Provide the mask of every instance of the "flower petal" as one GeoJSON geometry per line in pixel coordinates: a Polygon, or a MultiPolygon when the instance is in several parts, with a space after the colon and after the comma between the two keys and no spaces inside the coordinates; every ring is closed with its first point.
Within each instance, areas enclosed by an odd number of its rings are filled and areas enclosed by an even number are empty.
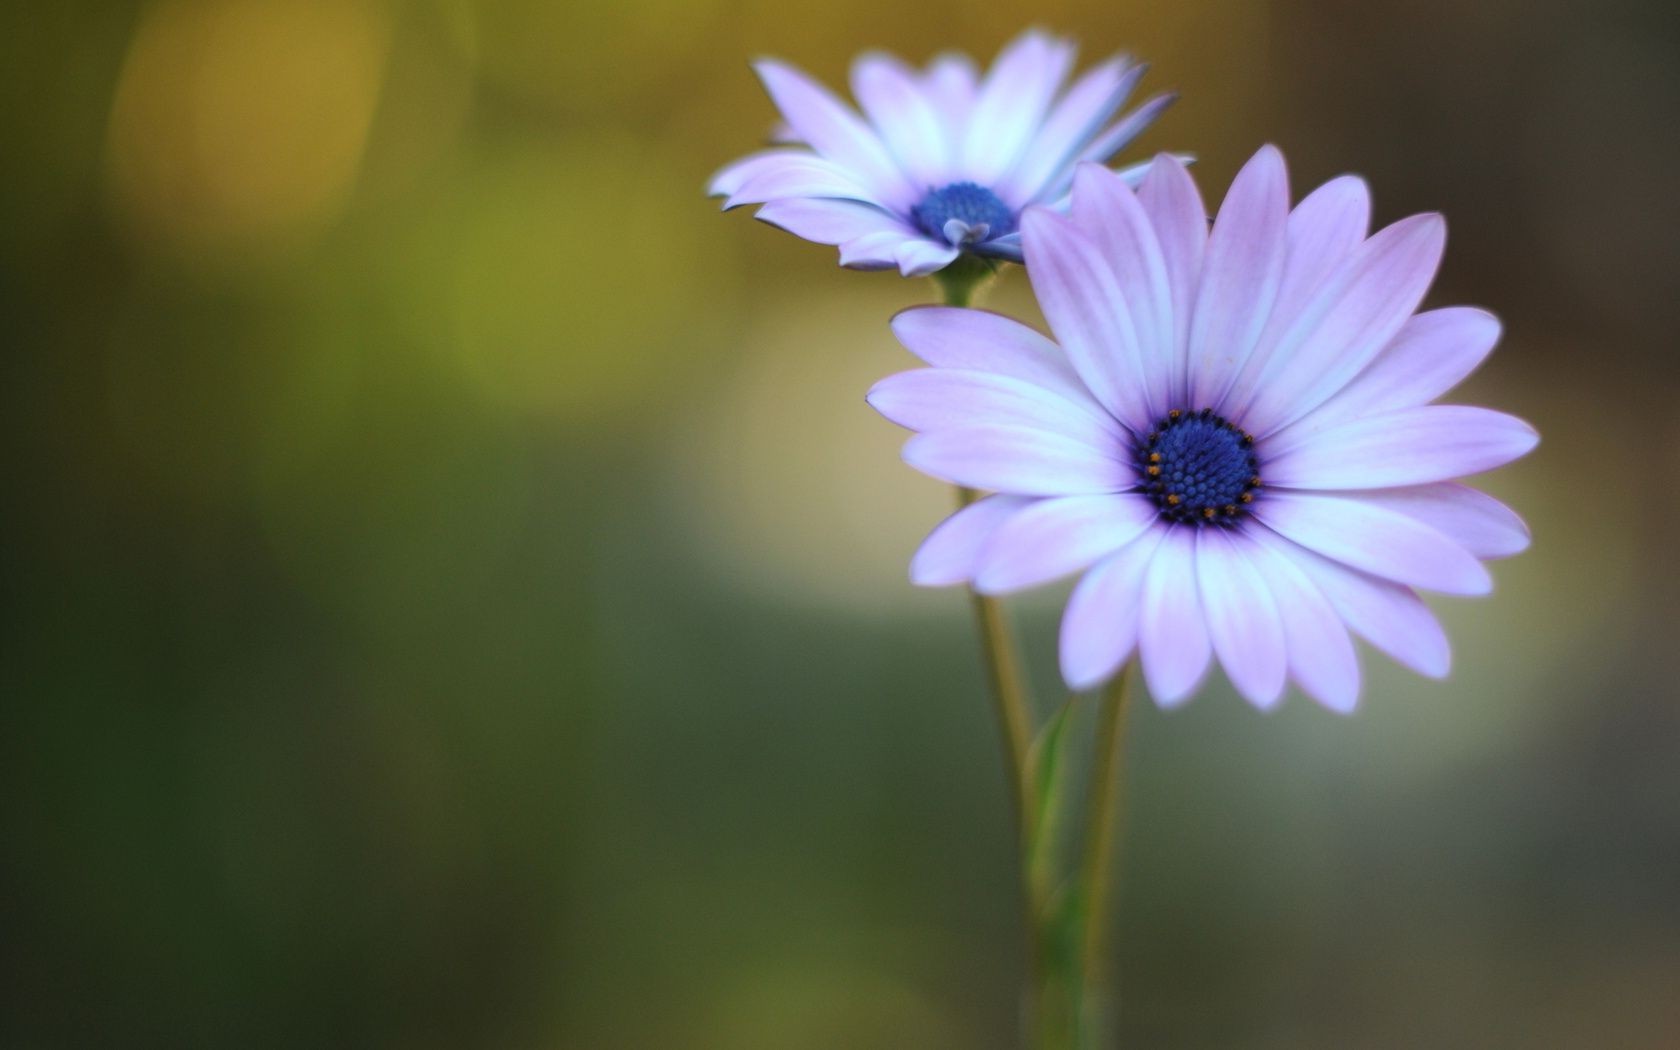
{"type": "Polygon", "coordinates": [[[1173,707],[1188,699],[1202,680],[1213,653],[1197,587],[1194,532],[1183,528],[1163,529],[1163,539],[1150,563],[1143,590],[1139,643],[1144,677],[1156,702],[1163,707],[1173,707]]]}
{"type": "Polygon", "coordinates": [[[927,276],[945,267],[955,260],[960,253],[958,248],[945,244],[937,244],[930,240],[913,238],[901,242],[895,253],[895,257],[902,275],[908,277],[927,276]]]}
{"type": "Polygon", "coordinates": [[[1438,266],[1445,242],[1445,224],[1439,215],[1425,214],[1398,221],[1370,238],[1336,277],[1326,283],[1272,351],[1243,416],[1243,425],[1258,436],[1266,436],[1317,408],[1361,372],[1395,336],[1423,298],[1438,266]]]}
{"type": "Polygon", "coordinates": [[[748,181],[765,171],[774,169],[791,160],[801,162],[819,159],[810,150],[802,148],[794,149],[783,148],[760,151],[739,159],[722,168],[709,179],[707,192],[708,196],[732,196],[748,181]]]}
{"type": "Polygon", "coordinates": [[[1331,602],[1284,550],[1287,540],[1272,544],[1257,541],[1261,535],[1276,535],[1263,530],[1251,530],[1247,550],[1272,593],[1283,626],[1289,672],[1305,693],[1331,710],[1347,713],[1356,706],[1360,685],[1360,671],[1357,656],[1346,626],[1331,602]]]}
{"type": "Polygon", "coordinates": [[[866,396],[867,402],[890,421],[917,432],[946,430],[998,424],[1028,427],[1063,434],[1098,449],[1122,444],[1128,438],[1120,425],[1092,404],[1088,408],[1022,379],[976,370],[925,368],[897,374],[879,381],[866,396]]]}
{"type": "Polygon", "coordinates": [[[1408,487],[1377,490],[1357,493],[1359,499],[1403,513],[1436,529],[1456,541],[1478,558],[1493,559],[1508,557],[1526,550],[1530,544],[1530,530],[1518,515],[1498,500],[1476,489],[1450,482],[1408,487]]]}
{"type": "Polygon", "coordinates": [[[1157,234],[1168,278],[1174,323],[1174,364],[1169,386],[1170,398],[1177,403],[1187,398],[1188,331],[1208,236],[1207,213],[1195,183],[1181,162],[1171,155],[1161,154],[1154,159],[1138,191],[1139,200],[1157,234]]]}
{"type": "Polygon", "coordinates": [[[1462,595],[1490,593],[1493,583],[1484,566],[1461,545],[1437,530],[1397,511],[1358,499],[1329,495],[1269,490],[1253,504],[1254,515],[1284,537],[1346,565],[1407,585],[1462,595]]]}
{"type": "Polygon", "coordinates": [[[1167,530],[1153,527],[1097,563],[1076,585],[1063,612],[1059,636],[1060,662],[1064,679],[1073,690],[1091,689],[1113,677],[1137,646],[1143,608],[1142,593],[1147,570],[1167,530]]]}
{"type": "Polygon", "coordinates": [[[1443,678],[1450,670],[1450,646],[1444,631],[1429,609],[1412,590],[1324,558],[1268,530],[1254,530],[1254,538],[1297,566],[1313,581],[1352,630],[1402,665],[1428,677],[1443,678]]]}
{"type": "Polygon", "coordinates": [[[1287,659],[1283,625],[1265,580],[1232,536],[1220,528],[1196,529],[1196,577],[1211,644],[1233,685],[1244,698],[1263,710],[1274,706],[1281,698],[1286,679],[1287,659]]]}
{"type": "Polygon", "coordinates": [[[984,310],[938,306],[920,306],[903,310],[892,319],[891,328],[904,347],[933,367],[984,371],[1020,379],[1058,394],[1090,410],[1105,413],[1056,344],[1032,328],[1013,319],[984,310]]]}
{"type": "Polygon", "coordinates": [[[978,557],[987,539],[1011,515],[1030,505],[1032,501],[1019,496],[991,495],[963,507],[946,519],[929,534],[910,560],[910,581],[918,586],[943,586],[965,583],[973,578],[978,557]]]}
{"type": "Polygon", "coordinates": [[[840,244],[839,259],[842,266],[856,269],[875,270],[896,268],[899,248],[908,240],[922,239],[917,235],[911,235],[896,229],[866,234],[840,244]]]}
{"type": "Polygon", "coordinates": [[[1148,67],[1132,63],[1127,56],[1117,56],[1085,72],[1056,103],[1018,164],[995,188],[1004,200],[1020,203],[1042,199],[1053,183],[1063,183],[1083,150],[1124,103],[1148,67]]]}
{"type": "Polygon", "coordinates": [[[838,245],[872,233],[895,233],[905,237],[910,235],[901,222],[893,216],[871,205],[849,200],[796,198],[771,201],[762,205],[756,214],[758,219],[816,243],[838,245]]]}
{"type": "Polygon", "coordinates": [[[907,208],[916,200],[916,189],[903,175],[884,143],[854,111],[821,85],[793,67],[773,59],[760,59],[753,65],[769,94],[794,132],[827,159],[851,173],[875,195],[877,203],[896,209],[907,208]]]}
{"type": "Polygon", "coordinates": [[[962,171],[980,185],[990,185],[1011,169],[1027,147],[1072,66],[1074,51],[1072,45],[1037,30],[1027,30],[1003,49],[982,83],[970,117],[962,149],[962,171]]]}
{"type": "Polygon", "coordinates": [[[1197,408],[1218,405],[1242,369],[1266,325],[1281,281],[1284,266],[1289,205],[1287,175],[1282,156],[1275,147],[1265,146],[1238,173],[1220,209],[1209,238],[1189,334],[1188,357],[1190,405],[1177,407],[1197,408]]]}
{"type": "Polygon", "coordinates": [[[976,488],[1039,496],[1075,495],[1121,491],[1132,483],[1133,468],[1117,459],[1112,450],[1098,449],[1060,433],[1017,426],[981,426],[916,435],[906,442],[902,455],[905,462],[916,469],[947,482],[976,488]]]}
{"type": "Polygon", "coordinates": [[[853,63],[851,74],[852,93],[903,171],[919,185],[936,186],[950,181],[952,167],[946,128],[941,113],[922,85],[919,75],[896,57],[879,52],[867,52],[853,63]]]}
{"type": "Polygon", "coordinates": [[[1151,97],[1094,139],[1080,154],[1079,159],[1083,161],[1106,162],[1123,149],[1152,125],[1166,108],[1178,100],[1177,92],[1165,92],[1151,97]]]}
{"type": "Polygon", "coordinates": [[[1147,427],[1150,415],[1136,333],[1115,275],[1098,247],[1068,221],[1043,208],[1029,209],[1023,218],[1023,238],[1029,278],[1044,314],[1069,360],[1096,397],[1121,421],[1136,431],[1147,427]]]}
{"type": "Polygon", "coordinates": [[[1149,501],[1134,494],[1072,496],[1040,500],[1007,521],[991,536],[980,556],[974,587],[987,594],[1006,594],[1047,583],[1079,571],[1136,539],[1159,518],[1149,501]]]}
{"type": "Polygon", "coordinates": [[[1175,353],[1171,290],[1165,259],[1149,218],[1135,194],[1114,173],[1095,163],[1081,164],[1076,175],[1071,220],[1077,226],[1090,232],[1090,237],[1112,269],[1133,325],[1136,344],[1132,351],[1137,356],[1147,418],[1159,418],[1176,405],[1170,404],[1175,353]]]}
{"type": "Polygon", "coordinates": [[[1425,405],[1356,419],[1318,431],[1310,419],[1261,445],[1267,485],[1322,490],[1383,488],[1448,480],[1487,471],[1521,457],[1538,445],[1539,436],[1531,426],[1514,416],[1475,406],[1425,405]]]}
{"type": "Polygon", "coordinates": [[[1498,319],[1486,311],[1469,307],[1449,307],[1413,315],[1372,363],[1336,395],[1296,424],[1323,426],[1376,413],[1425,404],[1446,393],[1474,371],[1498,341],[1501,329],[1498,319]]]}
{"type": "Polygon", "coordinates": [[[781,158],[778,163],[765,166],[737,189],[725,202],[725,209],[788,198],[833,198],[880,204],[874,193],[855,177],[853,173],[832,162],[812,155],[801,158],[781,158]]]}

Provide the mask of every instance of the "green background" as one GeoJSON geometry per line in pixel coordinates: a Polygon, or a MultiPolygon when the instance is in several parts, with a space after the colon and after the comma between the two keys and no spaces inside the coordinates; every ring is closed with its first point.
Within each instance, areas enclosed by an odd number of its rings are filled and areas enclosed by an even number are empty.
{"type": "MultiPolygon", "coordinates": [[[[833,255],[701,198],[708,174],[758,143],[774,118],[746,63],[773,52],[838,85],[852,53],[882,45],[918,62],[949,46],[985,57],[1030,22],[1077,35],[1087,60],[1129,48],[1184,98],[1131,152],[1191,148],[1210,199],[1263,141],[1285,148],[1297,193],[1349,169],[1371,179],[1379,222],[1438,208],[1450,219],[1449,256],[1430,302],[1485,304],[1506,320],[1504,345],[1461,396],[1522,414],[1545,434],[1539,452],[1486,483],[1532,522],[1533,550],[1498,567],[1492,599],[1436,603],[1456,643],[1451,680],[1424,682],[1369,652],[1362,712],[1341,719],[1295,696],[1271,716],[1249,710],[1217,676],[1187,710],[1136,709],[1119,923],[1120,1031],[1134,1048],[1664,1048],[1680,1045],[1679,358],[1678,25],[1671,4],[1634,0],[980,3],[486,0],[171,0],[155,3],[22,3],[0,15],[0,389],[6,505],[0,559],[0,1047],[499,1048],[1001,1048],[1013,1045],[1022,963],[1003,777],[962,596],[909,587],[905,561],[950,497],[897,461],[900,434],[862,404],[870,381],[909,365],[885,318],[935,294],[931,283],[838,270],[833,255]]],[[[1057,591],[1016,603],[1042,692],[1052,689],[1057,591]]],[[[1023,275],[1009,272],[990,305],[1034,319],[1023,275]]]]}

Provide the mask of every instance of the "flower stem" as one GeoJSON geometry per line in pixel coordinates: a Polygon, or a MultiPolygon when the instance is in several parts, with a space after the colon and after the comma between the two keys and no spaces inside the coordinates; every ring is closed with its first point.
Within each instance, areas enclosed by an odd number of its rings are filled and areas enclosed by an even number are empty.
{"type": "Polygon", "coordinates": [[[1113,879],[1111,872],[1123,801],[1121,787],[1130,668],[1127,664],[1104,688],[1099,708],[1094,769],[1090,789],[1081,880],[1085,895],[1084,924],[1079,967],[1083,982],[1081,1026],[1089,1046],[1102,1018],[1103,988],[1106,978],[1106,945],[1109,929],[1109,904],[1113,879]]]}

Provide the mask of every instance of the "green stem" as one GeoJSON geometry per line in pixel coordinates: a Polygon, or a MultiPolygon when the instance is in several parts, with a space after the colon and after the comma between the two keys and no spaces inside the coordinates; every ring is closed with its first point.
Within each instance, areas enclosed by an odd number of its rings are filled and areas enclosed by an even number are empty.
{"type": "Polygon", "coordinates": [[[1122,806],[1121,780],[1130,671],[1128,664],[1108,684],[1102,693],[1096,741],[1095,766],[1092,778],[1081,880],[1085,895],[1084,931],[1080,950],[1080,971],[1083,983],[1081,1028],[1090,1036],[1101,1018],[1107,967],[1106,946],[1109,929],[1109,905],[1114,878],[1111,872],[1122,806]]]}

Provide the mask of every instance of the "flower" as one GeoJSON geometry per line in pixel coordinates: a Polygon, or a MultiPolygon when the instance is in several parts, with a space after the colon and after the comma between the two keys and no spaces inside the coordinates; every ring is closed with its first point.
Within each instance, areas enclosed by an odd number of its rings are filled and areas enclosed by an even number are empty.
{"type": "MultiPolygon", "coordinates": [[[[1064,201],[1077,162],[1108,160],[1148,127],[1173,99],[1160,95],[1110,124],[1148,67],[1118,56],[1089,71],[1062,92],[1076,55],[1073,43],[1030,29],[1006,47],[983,80],[965,55],[943,55],[922,72],[887,54],[863,53],[852,65],[852,89],[867,119],[801,72],[774,59],[760,59],[754,67],[787,123],[780,136],[786,146],[747,156],[720,170],[709,183],[709,195],[726,197],[724,209],[762,203],[756,217],[811,241],[839,246],[841,265],[861,269],[899,268],[905,276],[926,276],[952,263],[962,252],[1020,262],[1019,216],[1028,205],[1064,201]]],[[[1129,177],[1142,178],[1141,165],[1129,177]]]]}
{"type": "Polygon", "coordinates": [[[1512,555],[1528,546],[1526,525],[1501,503],[1453,479],[1504,465],[1533,449],[1539,437],[1524,421],[1486,408],[1430,404],[1479,365],[1499,337],[1500,322],[1482,310],[1455,306],[1415,314],[1442,256],[1446,227],[1435,213],[1405,218],[1368,237],[1369,191],[1358,177],[1335,178],[1290,210],[1284,158],[1266,146],[1238,174],[1210,231],[1195,184],[1176,158],[1157,157],[1137,192],[1099,165],[1080,166],[1068,217],[1035,207],[1022,220],[1027,271],[1056,343],[1021,323],[983,311],[928,306],[900,313],[892,324],[901,342],[930,366],[883,379],[867,398],[887,418],[916,432],[902,452],[909,465],[951,483],[994,491],[937,526],[912,559],[911,578],[924,586],[967,582],[985,594],[1005,594],[1084,570],[1064,612],[1060,636],[1061,670],[1072,688],[1089,688],[1113,676],[1135,649],[1152,693],[1165,706],[1189,698],[1215,655],[1238,692],[1262,709],[1278,702],[1289,678],[1329,709],[1351,710],[1361,679],[1349,629],[1413,670],[1439,678],[1449,670],[1448,640],[1416,590],[1475,596],[1492,590],[1484,560],[1512,555]]]}

